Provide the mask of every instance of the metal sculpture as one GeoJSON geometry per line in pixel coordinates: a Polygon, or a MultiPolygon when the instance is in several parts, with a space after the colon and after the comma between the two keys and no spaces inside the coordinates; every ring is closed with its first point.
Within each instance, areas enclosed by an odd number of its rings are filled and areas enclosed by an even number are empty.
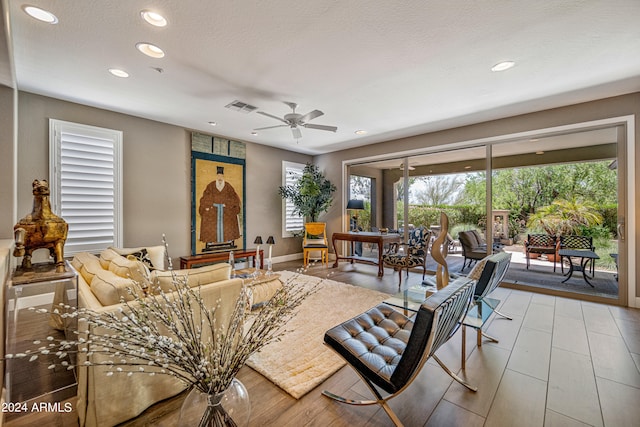
{"type": "Polygon", "coordinates": [[[17,257],[23,257],[22,268],[27,269],[32,268],[31,258],[34,250],[42,248],[49,249],[50,254],[54,259],[56,267],[56,272],[61,273],[65,272],[64,245],[67,237],[68,225],[63,219],[52,212],[49,198],[50,194],[49,186],[47,180],[36,180],[32,182],[34,200],[32,212],[20,220],[14,227],[15,247],[13,255],[17,257]]]}

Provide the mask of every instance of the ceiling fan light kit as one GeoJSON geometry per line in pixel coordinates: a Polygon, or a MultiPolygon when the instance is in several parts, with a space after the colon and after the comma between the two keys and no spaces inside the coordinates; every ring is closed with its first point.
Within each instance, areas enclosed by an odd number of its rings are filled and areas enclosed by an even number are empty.
{"type": "Polygon", "coordinates": [[[317,109],[303,115],[296,112],[297,104],[290,102],[284,102],[292,109],[292,113],[285,114],[283,118],[261,111],[257,111],[257,113],[277,120],[283,123],[282,125],[268,126],[267,127],[255,128],[254,131],[284,127],[290,127],[293,136],[296,140],[302,138],[300,127],[311,129],[321,130],[333,132],[337,132],[337,127],[333,126],[313,124],[307,122],[325,114],[323,112],[317,109]]]}

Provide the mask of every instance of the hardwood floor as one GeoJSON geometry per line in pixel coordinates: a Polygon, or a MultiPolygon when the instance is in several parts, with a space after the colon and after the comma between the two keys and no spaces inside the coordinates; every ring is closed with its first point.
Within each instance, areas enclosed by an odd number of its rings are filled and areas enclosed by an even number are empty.
{"type": "MultiPolygon", "coordinates": [[[[499,339],[498,344],[485,340],[479,349],[476,345],[476,333],[467,333],[466,370],[459,374],[479,388],[477,393],[470,392],[451,379],[435,362],[429,361],[416,380],[402,395],[390,401],[390,405],[406,426],[609,426],[638,426],[640,412],[640,310],[593,303],[503,288],[498,288],[491,296],[501,300],[500,311],[512,317],[512,321],[493,316],[485,332],[499,339]]],[[[239,374],[251,397],[252,412],[250,426],[391,426],[391,421],[379,406],[356,407],[337,403],[322,396],[320,392],[325,389],[347,397],[370,398],[369,392],[350,368],[344,367],[317,388],[297,401],[250,368],[245,367],[239,374]]],[[[377,267],[360,264],[341,263],[339,269],[312,267],[303,273],[324,277],[393,294],[397,292],[398,275],[387,268],[383,278],[376,277],[377,267]]],[[[124,424],[128,426],[176,426],[183,394],[155,405],[139,417],[124,424]]],[[[77,425],[76,413],[63,414],[32,414],[7,422],[6,426],[25,426],[46,421],[47,425],[77,425]]],[[[453,371],[460,371],[461,334],[456,335],[438,351],[438,356],[453,371]]],[[[299,261],[274,265],[275,270],[295,270],[300,267],[299,261]]],[[[422,274],[412,272],[402,285],[419,283],[422,274]]]]}

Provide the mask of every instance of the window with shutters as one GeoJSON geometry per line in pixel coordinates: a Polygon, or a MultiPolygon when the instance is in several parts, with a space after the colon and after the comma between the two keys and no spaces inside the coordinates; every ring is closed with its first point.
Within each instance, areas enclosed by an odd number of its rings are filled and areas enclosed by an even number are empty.
{"type": "Polygon", "coordinates": [[[50,118],[50,184],[52,209],[68,223],[69,229],[65,247],[65,255],[71,255],[85,251],[96,253],[110,246],[122,246],[121,227],[122,222],[121,161],[122,132],[118,131],[57,120],[50,118]]]}
{"type": "MultiPolygon", "coordinates": [[[[291,201],[287,200],[283,200],[283,229],[282,231],[283,237],[290,237],[294,235],[294,233],[302,230],[304,225],[304,218],[298,213],[294,213],[295,207],[291,201]]],[[[283,186],[294,185],[302,176],[305,165],[297,163],[283,161],[283,166],[282,170],[283,174],[283,186]]]]}

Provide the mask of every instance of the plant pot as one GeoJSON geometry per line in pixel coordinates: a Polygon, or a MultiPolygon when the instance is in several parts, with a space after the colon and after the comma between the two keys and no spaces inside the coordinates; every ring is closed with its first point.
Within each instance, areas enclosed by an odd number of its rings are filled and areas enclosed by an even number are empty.
{"type": "Polygon", "coordinates": [[[203,427],[240,427],[248,425],[250,414],[250,400],[246,389],[240,381],[234,378],[228,389],[222,392],[209,394],[201,392],[198,388],[192,388],[182,405],[179,418],[178,425],[182,427],[188,427],[192,426],[203,427]]]}

